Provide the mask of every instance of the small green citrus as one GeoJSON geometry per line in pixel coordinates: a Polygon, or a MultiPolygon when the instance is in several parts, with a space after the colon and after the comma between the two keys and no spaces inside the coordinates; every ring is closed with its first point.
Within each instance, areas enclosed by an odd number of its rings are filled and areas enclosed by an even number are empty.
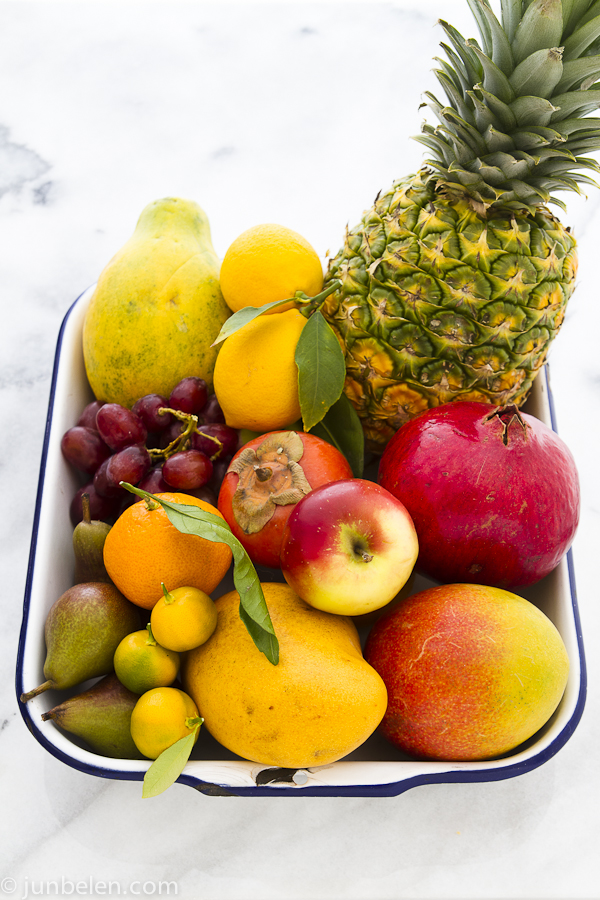
{"type": "Polygon", "coordinates": [[[159,687],[146,692],[141,696],[133,710],[131,718],[131,734],[134,742],[141,754],[154,760],[165,750],[177,741],[188,735],[195,729],[197,738],[202,719],[194,702],[188,694],[176,688],[168,687],[159,687]]]}
{"type": "Polygon", "coordinates": [[[214,602],[207,593],[193,587],[184,586],[168,592],[163,584],[164,595],[153,608],[151,615],[151,625],[154,636],[162,646],[171,650],[181,652],[195,648],[206,642],[215,630],[217,622],[217,612],[214,602]]]}
{"type": "Polygon", "coordinates": [[[155,640],[150,623],[146,629],[134,632],[123,638],[116,649],[113,662],[116,675],[123,685],[135,693],[142,694],[151,689],[172,684],[178,675],[180,664],[179,654],[160,645],[155,640]]]}

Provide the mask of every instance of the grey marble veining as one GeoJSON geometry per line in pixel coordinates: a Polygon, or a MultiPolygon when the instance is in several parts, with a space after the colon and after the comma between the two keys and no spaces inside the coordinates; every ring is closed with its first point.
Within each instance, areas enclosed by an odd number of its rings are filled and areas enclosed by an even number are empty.
{"type": "Polygon", "coordinates": [[[264,221],[280,222],[306,235],[325,261],[380,189],[419,166],[423,149],[408,137],[419,131],[421,91],[433,88],[432,59],[443,36],[435,21],[442,16],[470,35],[474,33],[466,0],[399,0],[395,3],[43,2],[0,2],[0,270],[1,336],[0,553],[3,591],[0,666],[1,896],[57,895],[52,882],[73,895],[102,896],[101,882],[116,882],[122,895],[158,893],[159,882],[173,882],[169,895],[189,900],[351,900],[547,898],[600,898],[598,777],[600,618],[596,566],[600,533],[600,497],[597,470],[600,412],[600,356],[597,349],[598,246],[600,242],[600,193],[567,198],[568,216],[580,245],[579,285],[549,359],[560,433],[572,449],[581,473],[584,502],[574,558],[591,690],[583,718],[570,741],[552,760],[524,776],[494,783],[423,786],[395,798],[207,798],[180,784],[152,801],[142,801],[139,783],[106,780],[83,774],[52,757],[27,731],[15,705],[14,671],[40,458],[56,337],[65,312],[130,235],[145,204],[164,195],[194,199],[207,211],[219,256],[245,227],[264,221]]]}

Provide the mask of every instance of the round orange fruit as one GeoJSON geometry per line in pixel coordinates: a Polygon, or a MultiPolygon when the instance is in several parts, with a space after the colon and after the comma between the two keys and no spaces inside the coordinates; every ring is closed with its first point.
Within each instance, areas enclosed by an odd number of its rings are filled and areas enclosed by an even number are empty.
{"type": "MultiPolygon", "coordinates": [[[[163,595],[162,583],[168,584],[170,591],[183,586],[190,586],[210,594],[222,580],[228,569],[232,558],[231,550],[226,544],[214,542],[196,535],[182,533],[170,522],[164,508],[142,499],[126,509],[111,528],[104,546],[104,562],[110,579],[130,601],[143,608],[152,609],[163,595]]],[[[176,503],[197,506],[223,519],[222,513],[209,503],[189,495],[177,493],[162,493],[155,496],[176,503]]]]}

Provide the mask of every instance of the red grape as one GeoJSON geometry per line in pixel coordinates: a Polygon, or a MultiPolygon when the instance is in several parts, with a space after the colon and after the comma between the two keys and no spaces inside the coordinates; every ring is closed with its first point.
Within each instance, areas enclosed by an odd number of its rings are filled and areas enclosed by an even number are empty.
{"type": "Polygon", "coordinates": [[[208,389],[206,383],[203,379],[194,376],[190,376],[181,380],[175,387],[171,393],[168,404],[171,408],[179,410],[185,413],[197,415],[204,407],[208,398],[208,389]]]}
{"type": "Polygon", "coordinates": [[[215,394],[211,394],[207,402],[202,411],[202,419],[204,423],[225,423],[225,418],[215,394]]]}
{"type": "Polygon", "coordinates": [[[217,459],[232,457],[237,450],[239,440],[238,431],[223,423],[216,422],[197,426],[197,432],[192,435],[192,448],[199,450],[206,454],[213,462],[217,459]],[[221,442],[221,446],[209,438],[211,437],[216,438],[221,442]],[[210,437],[204,437],[208,434],[210,437]]]}
{"type": "Polygon", "coordinates": [[[151,466],[151,458],[144,444],[135,444],[127,447],[110,457],[108,461],[106,473],[108,483],[118,486],[122,480],[136,486],[147,473],[151,466]]]}
{"type": "Polygon", "coordinates": [[[159,445],[161,449],[165,448],[180,436],[185,429],[186,425],[182,421],[176,420],[166,429],[160,434],[159,445]]]}
{"type": "Polygon", "coordinates": [[[82,503],[81,498],[83,493],[89,494],[90,511],[90,515],[93,520],[105,521],[113,516],[119,509],[119,500],[111,499],[100,496],[96,491],[92,482],[90,482],[79,489],[74,496],[70,505],[70,516],[73,527],[83,520],[83,516],[82,503]]]}
{"type": "Polygon", "coordinates": [[[159,493],[170,492],[172,491],[171,486],[167,484],[162,475],[162,466],[154,466],[144,477],[138,484],[139,488],[153,494],[159,493]]]}
{"type": "Polygon", "coordinates": [[[61,439],[61,450],[68,462],[81,471],[91,475],[112,452],[98,433],[90,428],[78,425],[67,430],[61,439]]]}
{"type": "Polygon", "coordinates": [[[147,437],[147,431],[140,418],[130,410],[116,403],[107,403],[102,406],[97,413],[96,422],[98,431],[103,439],[113,451],[118,451],[130,445],[144,443],[147,437]]]}
{"type": "Polygon", "coordinates": [[[210,484],[212,488],[216,489],[217,494],[227,471],[231,460],[223,458],[224,459],[217,459],[213,464],[213,472],[210,484]]]}
{"type": "Polygon", "coordinates": [[[104,498],[113,498],[121,494],[121,490],[118,484],[114,484],[113,480],[109,481],[107,473],[108,466],[111,456],[101,464],[101,465],[94,474],[93,483],[95,489],[98,495],[104,498]]]}
{"type": "Polygon", "coordinates": [[[173,420],[173,416],[169,413],[159,413],[159,409],[169,407],[169,401],[165,398],[155,393],[146,395],[138,400],[133,406],[131,411],[140,418],[149,433],[162,432],[172,424],[173,420]]]}
{"type": "Polygon", "coordinates": [[[96,421],[97,412],[103,404],[99,401],[92,401],[85,407],[76,424],[79,426],[87,427],[97,432],[96,421]]]}
{"type": "Polygon", "coordinates": [[[163,463],[162,472],[164,480],[173,488],[184,490],[199,488],[208,483],[212,475],[213,466],[209,458],[199,450],[188,450],[176,453],[163,463]]]}
{"type": "Polygon", "coordinates": [[[208,484],[199,488],[186,490],[182,492],[202,500],[217,508],[218,495],[208,484]]]}

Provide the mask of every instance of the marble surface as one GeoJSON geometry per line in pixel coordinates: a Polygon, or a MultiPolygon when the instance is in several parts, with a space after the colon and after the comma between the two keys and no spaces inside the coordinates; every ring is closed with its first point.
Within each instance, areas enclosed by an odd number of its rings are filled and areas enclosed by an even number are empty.
{"type": "Polygon", "coordinates": [[[583,510],[574,555],[590,688],[584,716],[571,739],[550,761],[526,775],[494,783],[423,786],[393,798],[209,798],[178,784],[153,801],[142,801],[139,783],[105,780],[80,773],[47,753],[27,731],[15,703],[14,672],[45,418],[56,336],[65,312],[129,236],[144,205],[160,196],[177,195],[196,200],[208,213],[218,254],[246,227],[264,221],[276,221],[302,232],[326,259],[381,188],[419,165],[423,150],[408,137],[419,130],[421,91],[433,87],[432,62],[443,36],[435,21],[442,16],[470,35],[474,34],[466,0],[405,0],[396,3],[0,2],[0,254],[1,328],[0,556],[3,588],[0,666],[1,896],[106,895],[109,881],[112,894],[158,894],[161,882],[172,882],[169,895],[192,900],[307,900],[431,898],[600,898],[599,838],[599,703],[600,615],[596,572],[600,527],[600,493],[596,471],[600,433],[600,360],[596,346],[597,249],[600,239],[600,191],[568,199],[568,219],[581,245],[579,285],[550,358],[559,430],[575,455],[583,485],[583,510]]]}

